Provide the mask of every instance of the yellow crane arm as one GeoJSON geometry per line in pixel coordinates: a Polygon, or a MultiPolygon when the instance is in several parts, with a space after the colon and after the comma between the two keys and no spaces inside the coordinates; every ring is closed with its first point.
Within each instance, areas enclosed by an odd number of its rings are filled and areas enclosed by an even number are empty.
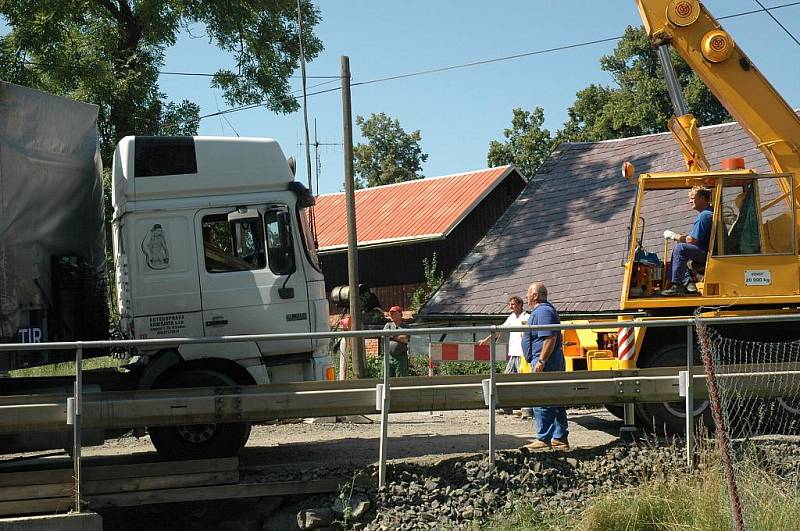
{"type": "Polygon", "coordinates": [[[764,154],[775,172],[800,175],[800,118],[748,58],[698,0],[635,0],[646,30],[656,44],[670,44],[697,74],[722,104],[750,135],[764,154]]]}

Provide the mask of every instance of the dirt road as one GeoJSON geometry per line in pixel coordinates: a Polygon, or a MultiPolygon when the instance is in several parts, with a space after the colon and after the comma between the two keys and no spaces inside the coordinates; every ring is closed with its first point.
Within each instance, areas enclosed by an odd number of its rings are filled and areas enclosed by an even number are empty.
{"type": "MultiPolygon", "coordinates": [[[[313,423],[303,422],[255,426],[241,460],[243,466],[307,464],[317,462],[365,465],[377,462],[380,433],[380,418],[377,414],[353,419],[364,423],[346,422],[331,422],[320,419],[313,423]]],[[[390,415],[388,454],[390,459],[434,461],[446,456],[487,451],[488,445],[488,414],[484,411],[448,411],[433,413],[403,413],[390,415]]],[[[573,447],[588,448],[606,444],[617,438],[621,422],[603,409],[569,409],[570,440],[573,447]]],[[[497,415],[496,444],[498,450],[517,448],[530,442],[534,430],[532,420],[519,418],[512,415],[497,415]]],[[[119,455],[154,451],[148,437],[138,438],[127,437],[106,442],[103,446],[85,449],[84,455],[119,455]]]]}

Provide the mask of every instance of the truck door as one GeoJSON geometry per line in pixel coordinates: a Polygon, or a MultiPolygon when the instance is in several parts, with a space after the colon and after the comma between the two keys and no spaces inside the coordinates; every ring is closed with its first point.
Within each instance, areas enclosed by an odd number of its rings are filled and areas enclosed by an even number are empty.
{"type": "MultiPolygon", "coordinates": [[[[257,206],[200,210],[196,215],[197,243],[199,261],[202,309],[206,336],[310,332],[308,301],[303,269],[297,265],[297,252],[288,205],[257,206]]],[[[264,356],[311,351],[311,340],[292,340],[288,341],[265,341],[257,343],[264,356]]]]}

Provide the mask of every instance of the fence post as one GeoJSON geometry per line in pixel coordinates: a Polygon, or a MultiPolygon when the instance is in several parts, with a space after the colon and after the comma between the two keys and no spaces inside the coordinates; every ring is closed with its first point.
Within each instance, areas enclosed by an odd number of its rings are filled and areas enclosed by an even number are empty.
{"type": "Polygon", "coordinates": [[[73,423],[73,460],[75,491],[75,512],[80,513],[82,508],[81,499],[81,433],[82,429],[81,424],[82,396],[82,343],[78,342],[75,359],[76,363],[75,375],[74,392],[73,423]]]}
{"type": "Polygon", "coordinates": [[[495,456],[496,448],[495,444],[496,434],[496,402],[495,385],[496,363],[495,357],[496,347],[496,338],[494,333],[491,333],[490,346],[490,362],[489,401],[489,465],[490,469],[495,469],[495,456]]]}
{"type": "Polygon", "coordinates": [[[693,334],[693,326],[687,325],[687,361],[686,382],[685,386],[686,390],[686,441],[687,465],[690,470],[694,468],[694,421],[693,378],[694,345],[693,334]]]}
{"type": "Polygon", "coordinates": [[[390,401],[389,382],[389,368],[390,344],[389,336],[383,336],[381,339],[382,343],[383,359],[383,382],[381,394],[381,434],[379,452],[379,489],[384,488],[386,483],[386,468],[388,433],[388,418],[390,401]]]}
{"type": "Polygon", "coordinates": [[[430,340],[430,336],[427,337],[429,337],[428,346],[428,376],[431,377],[434,375],[433,363],[432,352],[432,343],[430,340]]]}

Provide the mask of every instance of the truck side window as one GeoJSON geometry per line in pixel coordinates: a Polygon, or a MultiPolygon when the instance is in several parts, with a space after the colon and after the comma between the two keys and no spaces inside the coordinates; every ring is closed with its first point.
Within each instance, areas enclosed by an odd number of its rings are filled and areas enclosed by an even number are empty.
{"type": "Polygon", "coordinates": [[[263,238],[263,231],[260,218],[241,219],[229,223],[225,214],[218,215],[204,216],[202,222],[203,241],[206,270],[211,273],[216,273],[253,270],[263,269],[266,265],[263,238]]]}
{"type": "Polygon", "coordinates": [[[295,260],[294,247],[288,210],[281,208],[269,209],[264,215],[264,221],[266,229],[266,234],[268,259],[270,270],[276,275],[285,275],[294,272],[295,268],[295,260]]]}

